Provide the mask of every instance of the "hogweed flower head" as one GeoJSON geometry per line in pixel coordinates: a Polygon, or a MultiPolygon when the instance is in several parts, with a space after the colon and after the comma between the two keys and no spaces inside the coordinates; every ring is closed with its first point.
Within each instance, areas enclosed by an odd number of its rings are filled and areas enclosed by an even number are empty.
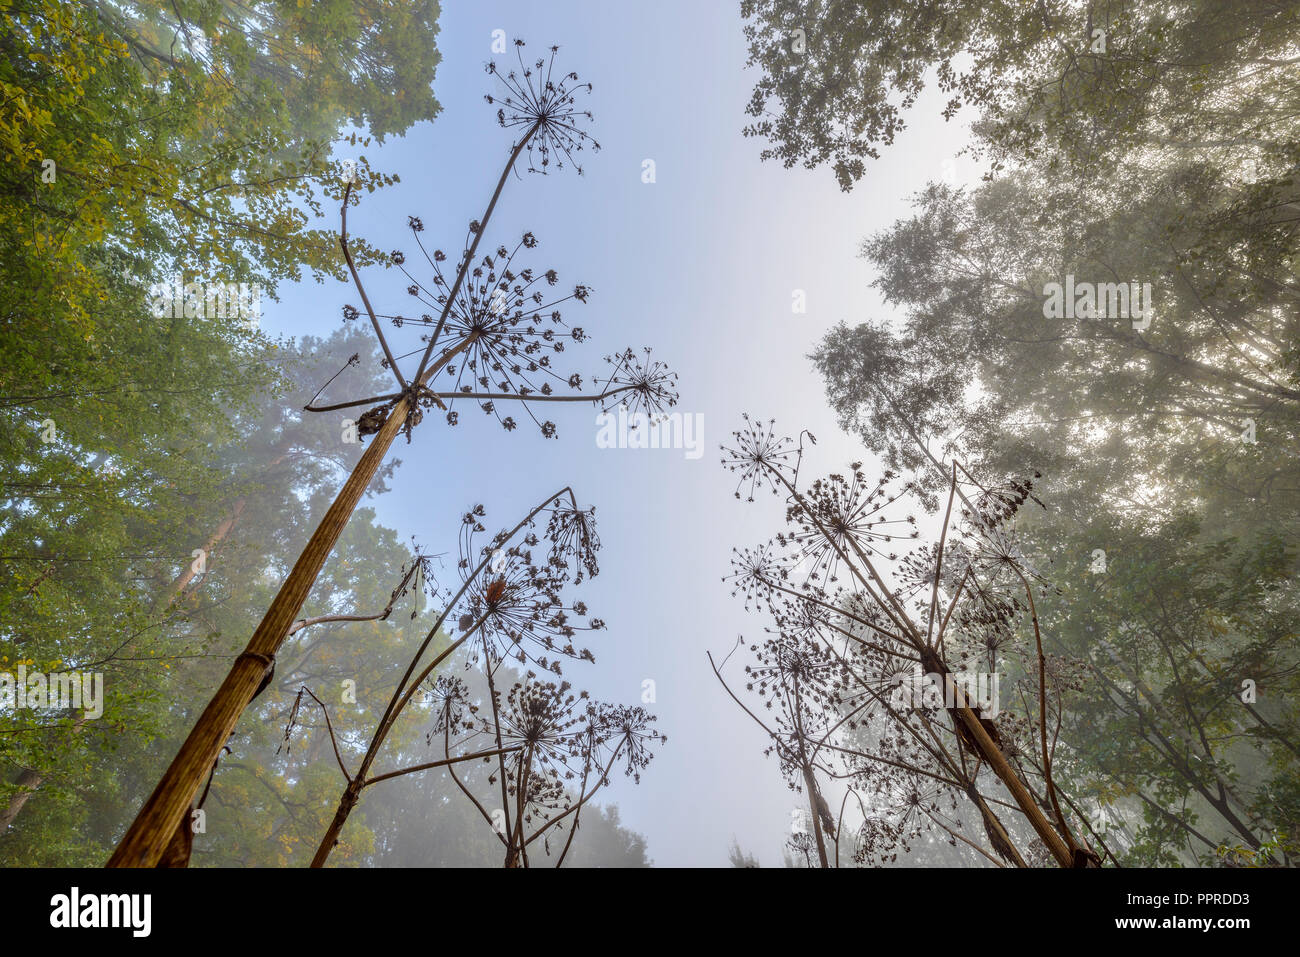
{"type": "Polygon", "coordinates": [[[610,368],[605,375],[596,378],[597,384],[607,396],[601,407],[607,412],[616,406],[623,406],[629,414],[642,414],[652,418],[676,405],[679,397],[676,387],[678,376],[662,361],[653,359],[652,350],[647,347],[639,354],[629,347],[621,352],[604,358],[610,368]]]}
{"type": "Polygon", "coordinates": [[[507,129],[523,128],[529,131],[527,145],[530,172],[548,173],[550,166],[561,170],[566,159],[581,175],[582,169],[573,156],[588,147],[597,152],[601,146],[581,127],[592,120],[592,112],[578,107],[578,95],[591,94],[591,83],[581,83],[576,72],[560,73],[555,69],[556,45],[550,48],[550,55],[525,63],[523,56],[524,40],[515,40],[518,69],[502,70],[495,61],[488,63],[487,72],[496,77],[505,88],[504,93],[484,97],[489,104],[498,106],[497,117],[499,125],[507,129]]]}
{"type": "Polygon", "coordinates": [[[747,689],[757,694],[770,709],[785,696],[793,703],[796,689],[801,708],[809,708],[809,714],[818,709],[838,703],[843,681],[842,666],[816,641],[783,634],[750,647],[758,662],[744,668],[748,678],[747,689]]]}
{"type": "MultiPolygon", "coordinates": [[[[422,280],[407,269],[405,256],[394,253],[391,258],[409,279],[408,294],[443,319],[441,323],[429,312],[416,317],[386,316],[397,328],[435,328],[441,355],[456,353],[430,382],[432,390],[443,395],[449,424],[457,424],[456,397],[474,402],[510,432],[518,426],[513,416],[501,414],[501,400],[551,397],[565,391],[581,391],[582,377],[556,368],[555,361],[569,343],[581,343],[587,336],[582,328],[566,324],[561,307],[574,302],[586,303],[592,291],[588,285],[559,286],[559,274],[554,268],[536,269],[521,262],[539,244],[533,232],[525,232],[512,248],[503,245],[472,264],[468,262],[472,231],[451,278],[442,271],[447,257],[441,250],[427,251],[414,230],[416,242],[432,270],[432,277],[422,280]],[[466,279],[457,287],[454,277],[464,270],[466,279]]],[[[529,401],[521,402],[523,410],[548,437],[555,434],[555,425],[534,416],[529,401]]],[[[420,341],[428,343],[428,333],[420,341]]]]}
{"type": "Polygon", "coordinates": [[[790,503],[786,519],[794,526],[789,538],[806,558],[809,578],[834,582],[840,562],[847,555],[852,562],[858,550],[892,560],[899,558],[896,552],[881,548],[898,540],[920,538],[914,514],[891,520],[884,511],[910,490],[910,484],[891,494],[887,488],[894,475],[887,470],[875,484],[869,483],[861,469],[861,463],[853,463],[851,475],[832,474],[814,481],[801,499],[790,503]]]}
{"type": "Polygon", "coordinates": [[[435,716],[433,724],[426,737],[431,744],[436,734],[446,733],[452,735],[472,728],[473,716],[477,709],[469,700],[468,686],[458,677],[444,674],[426,680],[424,686],[426,702],[430,710],[435,716]]]}
{"type": "Polygon", "coordinates": [[[657,717],[639,706],[603,704],[592,707],[590,714],[598,739],[611,753],[610,759],[619,759],[625,775],[640,783],[640,776],[653,759],[652,746],[666,743],[667,737],[652,726],[657,717]]]}
{"type": "Polygon", "coordinates": [[[743,595],[746,610],[750,610],[750,603],[770,603],[783,571],[779,560],[769,545],[763,544],[752,548],[734,549],[731,560],[732,572],[722,579],[732,585],[732,596],[743,595]]]}
{"type": "Polygon", "coordinates": [[[566,602],[564,590],[568,577],[567,564],[557,568],[553,561],[534,562],[532,549],[542,543],[533,532],[524,536],[521,543],[507,547],[501,534],[479,549],[474,536],[483,531],[481,506],[466,514],[462,524],[460,570],[467,585],[461,605],[460,630],[465,632],[480,622],[485,644],[498,659],[508,656],[560,675],[559,657],[595,661],[590,650],[573,645],[578,632],[604,629],[604,621],[590,615],[583,601],[566,602]]]}
{"type": "Polygon", "coordinates": [[[733,444],[730,448],[723,446],[722,464],[729,471],[740,474],[734,497],[742,499],[742,490],[746,490],[745,500],[753,502],[755,491],[769,486],[774,495],[784,486],[785,481],[793,482],[799,454],[790,438],[776,435],[773,418],[765,424],[760,420],[752,420],[746,412],[742,417],[745,423],[741,430],[733,432],[733,444]]]}
{"type": "Polygon", "coordinates": [[[600,548],[600,541],[595,529],[595,508],[580,509],[562,500],[557,500],[552,509],[545,536],[552,543],[548,560],[551,566],[562,573],[567,573],[570,561],[575,561],[579,568],[574,579],[574,584],[579,584],[585,575],[595,577],[599,572],[596,555],[600,548]]]}

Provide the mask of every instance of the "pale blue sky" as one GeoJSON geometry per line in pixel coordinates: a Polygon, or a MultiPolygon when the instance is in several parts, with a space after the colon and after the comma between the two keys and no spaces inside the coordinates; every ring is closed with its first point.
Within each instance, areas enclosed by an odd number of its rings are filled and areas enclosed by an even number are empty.
{"type": "MultiPolygon", "coordinates": [[[[558,440],[545,440],[525,424],[511,434],[467,406],[456,429],[429,415],[410,446],[399,440],[394,452],[402,461],[389,493],[375,501],[380,521],[438,551],[454,551],[459,515],[475,501],[487,505],[490,527],[511,523],[538,498],[568,483],[596,509],[602,538],[601,575],[580,590],[610,628],[592,639],[597,665],[570,665],[565,676],[597,697],[637,704],[645,678],[656,681],[655,711],[669,740],[638,786],[618,781],[605,799],[619,804],[626,825],[644,834],[657,865],[723,865],[732,835],[765,866],[778,866],[795,799],[762,749],[766,739],[726,697],[709,669],[705,651],[725,654],[740,634],[756,639],[767,620],[746,613],[723,583],[732,547],[763,542],[780,528],[779,502],[737,503],[717,451],[745,412],[775,418],[788,435],[807,427],[820,439],[809,464],[820,472],[837,469],[865,453],[836,427],[808,355],[832,324],[883,315],[857,244],[907,211],[907,198],[931,179],[972,174],[963,161],[944,169],[966,138],[964,127],[942,122],[940,96],[923,98],[904,133],[851,194],[841,194],[831,173],[758,162],[759,142],[740,135],[755,73],[747,70],[737,2],[450,2],[443,4],[435,91],[444,113],[366,155],[375,167],[401,175],[401,184],[368,196],[348,217],[351,231],[383,249],[414,249],[405,226],[408,214],[423,218],[425,244],[457,251],[469,219],[480,218],[512,141],[482,97],[496,88],[484,70],[495,28],[527,41],[534,56],[560,43],[560,65],[594,83],[592,132],[604,148],[584,157],[585,173],[511,178],[485,238],[485,250],[532,229],[540,241],[532,263],[593,287],[591,302],[572,311],[591,338],[564,355],[588,379],[609,351],[649,345],[680,374],[681,412],[702,414],[706,454],[692,461],[679,449],[598,449],[595,410],[585,405],[557,406],[558,440]],[[790,310],[795,289],[806,291],[807,313],[790,310]],[[642,183],[642,162],[654,159],[657,182],[642,183]]],[[[327,334],[340,324],[340,308],[358,299],[350,285],[292,286],[264,309],[263,327],[274,335],[327,334]]],[[[367,288],[378,312],[412,314],[404,276],[377,268],[366,272],[367,288]]]]}

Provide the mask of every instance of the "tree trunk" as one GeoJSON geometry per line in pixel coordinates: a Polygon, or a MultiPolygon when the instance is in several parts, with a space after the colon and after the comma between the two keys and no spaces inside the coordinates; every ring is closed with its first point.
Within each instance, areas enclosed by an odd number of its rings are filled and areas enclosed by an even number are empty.
{"type": "MultiPolygon", "coordinates": [[[[20,790],[12,796],[8,805],[0,815],[0,835],[4,834],[12,824],[31,796],[43,784],[44,774],[31,769],[23,768],[16,783],[20,790]]],[[[83,712],[73,723],[71,730],[74,734],[79,731],[87,719],[83,712]]]]}
{"type": "MultiPolygon", "coordinates": [[[[235,501],[227,518],[218,525],[203,547],[205,554],[210,558],[214,549],[229,536],[247,506],[247,496],[241,495],[235,501]]],[[[172,582],[165,593],[165,597],[160,597],[155,604],[164,604],[178,598],[195,576],[191,562],[172,582]]],[[[288,459],[289,454],[282,451],[261,470],[263,475],[288,459]]],[[[284,446],[272,446],[281,448],[284,446]]]]}
{"type": "MultiPolygon", "coordinates": [[[[229,535],[247,505],[246,497],[242,496],[235,501],[229,516],[218,525],[203,547],[205,558],[210,556],[214,548],[229,535]]],[[[165,603],[177,599],[196,576],[192,562],[185,566],[185,570],[172,581],[163,597],[165,603]]]]}
{"type": "Polygon", "coordinates": [[[22,809],[29,798],[40,786],[44,778],[42,774],[31,769],[23,768],[16,783],[20,790],[12,796],[7,807],[0,814],[0,834],[4,834],[22,809]]]}

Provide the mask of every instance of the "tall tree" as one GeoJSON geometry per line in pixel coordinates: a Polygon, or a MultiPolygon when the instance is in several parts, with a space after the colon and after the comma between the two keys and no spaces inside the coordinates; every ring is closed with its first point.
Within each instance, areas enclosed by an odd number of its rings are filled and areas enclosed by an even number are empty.
{"type": "MultiPolygon", "coordinates": [[[[5,461],[0,590],[5,617],[0,666],[27,660],[45,667],[127,667],[113,675],[112,720],[27,726],[6,737],[5,756],[18,775],[0,807],[9,826],[51,769],[48,746],[80,748],[109,728],[129,728],[148,742],[167,725],[158,701],[160,675],[139,676],[139,650],[160,661],[188,647],[173,602],[193,581],[192,550],[216,550],[231,532],[242,499],[236,494],[216,519],[207,508],[231,490],[211,451],[231,446],[264,393],[280,386],[272,346],[257,331],[259,283],[269,296],[280,278],[343,273],[329,232],[312,228],[321,195],[341,196],[343,164],[330,151],[343,122],[381,138],[437,113],[428,87],[436,64],[434,4],[241,5],[209,2],[68,4],[38,0],[5,0],[0,40],[0,131],[6,161],[0,174],[0,344],[7,357],[0,379],[5,461]],[[392,98],[384,86],[396,76],[408,95],[392,98]]],[[[370,170],[362,156],[352,178],[371,189],[393,181],[370,170]]],[[[70,788],[79,774],[58,774],[70,788]]]]}
{"type": "MultiPolygon", "coordinates": [[[[1030,467],[1045,473],[1035,491],[1049,507],[1026,522],[1025,548],[1058,586],[1040,602],[1047,644],[1081,683],[1065,696],[1069,790],[1099,813],[1119,809],[1131,820],[1126,851],[1139,863],[1216,860],[1221,841],[1286,861],[1293,798],[1277,777],[1294,773],[1294,724],[1287,702],[1295,654],[1294,536],[1299,518],[1294,447],[1300,428],[1296,327],[1294,174],[1300,151],[1293,44],[1296,10],[1288,5],[1068,3],[1025,8],[986,4],[941,22],[957,31],[948,47],[925,17],[898,48],[924,47],[944,86],[974,83],[976,147],[993,158],[988,183],[970,192],[932,185],[917,197],[915,215],[863,244],[884,299],[904,316],[834,330],[814,356],[843,424],[928,490],[932,505],[954,454],[990,483],[1030,467]],[[949,70],[952,49],[971,55],[960,74],[949,70]],[[1252,696],[1264,679],[1268,698],[1252,696]]],[[[851,185],[864,167],[850,167],[859,104],[844,99],[845,114],[799,99],[817,74],[787,70],[780,83],[810,129],[844,133],[816,162],[839,155],[842,185],[851,185]]],[[[882,27],[899,5],[881,4],[837,12],[868,32],[864,46],[897,44],[882,27]]],[[[816,51],[837,71],[861,68],[861,48],[816,51]]],[[[865,110],[877,109],[888,85],[867,82],[865,110]]]]}
{"type": "Polygon", "coordinates": [[[1169,148],[1189,151],[1266,144],[1274,121],[1290,122],[1297,88],[1290,71],[1298,13],[1292,4],[1261,0],[1226,5],[1209,0],[1190,0],[1154,5],[1128,0],[1060,0],[1033,4],[1004,0],[975,4],[947,0],[907,3],[896,0],[741,0],[750,64],[762,70],[747,110],[754,119],[744,132],[768,140],[761,156],[811,168],[829,163],[842,189],[849,190],[866,174],[869,161],[905,127],[905,116],[929,81],[948,97],[942,114],[951,120],[964,106],[977,112],[976,131],[995,168],[1045,151],[1064,169],[1104,168],[1117,157],[1169,148]]]}

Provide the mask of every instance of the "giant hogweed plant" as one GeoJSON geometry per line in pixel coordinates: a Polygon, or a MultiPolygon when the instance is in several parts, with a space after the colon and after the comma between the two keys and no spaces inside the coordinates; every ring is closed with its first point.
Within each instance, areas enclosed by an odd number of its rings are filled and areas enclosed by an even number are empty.
{"type": "Polygon", "coordinates": [[[461,516],[457,588],[433,593],[442,609],[410,659],[355,770],[348,769],[324,703],[305,685],[300,690],[284,736],[288,746],[302,705],[308,698],[325,713],[325,728],[346,783],[332,821],[311,863],[323,867],[366,788],[409,774],[444,768],[502,842],[505,867],[529,867],[529,848],[539,840],[548,853],[550,836],[568,831],[555,865],[562,865],[579,825],[581,810],[608,783],[617,761],[637,782],[652,758],[651,746],[667,740],[651,726],[655,717],[641,708],[595,702],[563,679],[563,660],[594,662],[593,652],[575,643],[580,632],[604,630],[605,623],[569,592],[598,572],[594,509],[580,509],[571,488],[563,488],[539,503],[518,523],[480,543],[486,511],[480,504],[461,516]],[[375,767],[390,733],[408,711],[428,728],[428,744],[441,746],[442,758],[381,771],[375,767]],[[457,764],[480,761],[495,765],[488,782],[499,789],[499,806],[486,806],[455,773],[457,764]],[[477,668],[488,705],[470,695],[470,684],[446,670],[445,664],[459,651],[467,668],[477,668]],[[497,679],[504,665],[525,669],[525,679],[502,689],[497,679]]]}
{"type": "Polygon", "coordinates": [[[398,434],[405,433],[409,442],[428,411],[437,410],[449,427],[460,423],[459,406],[476,406],[510,432],[524,415],[548,438],[557,435],[558,425],[538,411],[552,403],[590,402],[607,409],[618,403],[651,415],[677,403],[676,376],[646,350],[624,349],[606,357],[606,368],[586,381],[577,371],[557,369],[568,346],[586,340],[584,328],[567,323],[559,307],[586,303],[592,291],[583,284],[559,287],[558,272],[523,263],[538,243],[532,231],[481,256],[479,250],[510,177],[522,160],[528,172],[547,173],[573,166],[580,174],[579,154],[600,147],[584,128],[593,118],[578,102],[592,88],[574,73],[556,69],[557,46],[546,56],[525,62],[522,41],[516,41],[517,68],[486,67],[503,90],[486,96],[500,126],[516,136],[482,217],[470,222],[463,248],[453,269],[441,249],[425,250],[423,221],[412,216],[407,223],[431,271],[417,274],[402,251],[388,258],[409,280],[404,292],[429,311],[410,317],[377,311],[354,261],[348,236],[347,211],[357,200],[350,182],[344,191],[339,236],[342,255],[362,306],[344,306],[345,323],[366,315],[383,352],[382,366],[393,378],[393,392],[322,405],[314,399],[305,409],[319,413],[366,407],[356,420],[358,435],[373,437],[281,587],[264,618],[111,857],[109,866],[155,866],[188,821],[187,812],[243,713],[273,672],[276,656],[333,547],[398,434]],[[395,339],[413,330],[420,336],[413,349],[397,354],[384,325],[395,339]]]}
{"type": "Polygon", "coordinates": [[[905,511],[915,489],[888,471],[873,483],[855,462],[848,471],[807,481],[800,475],[806,446],[816,440],[804,431],[797,443],[749,416],[721,460],[738,478],[735,496],[752,502],[765,489],[785,500],[785,525],[768,543],[735,551],[727,581],[748,608],[768,615],[767,638],[749,646],[743,681],[748,704],[723,674],[728,659],[710,664],[729,695],[766,733],[789,787],[806,795],[812,832],[797,834],[791,847],[824,867],[839,863],[843,843],[860,864],[893,860],[916,840],[935,836],[999,866],[1050,862],[1069,867],[1098,866],[1101,858],[1080,834],[1092,826],[1052,777],[1064,697],[1078,682],[1070,663],[1044,655],[1034,595],[1046,583],[1024,560],[1016,544],[1015,516],[1032,497],[1032,480],[1016,480],[999,487],[980,486],[954,460],[939,542],[922,544],[915,517],[905,511]],[[1014,690],[1021,706],[998,713],[960,677],[973,668],[1024,674],[1014,690]],[[933,675],[934,694],[900,695],[900,684],[933,675]],[[962,804],[979,815],[985,840],[963,828],[962,804]],[[824,796],[832,780],[846,788],[836,814],[824,796]],[[1022,848],[1026,822],[1038,842],[1022,848]],[[845,834],[845,818],[859,823],[845,834]]]}

